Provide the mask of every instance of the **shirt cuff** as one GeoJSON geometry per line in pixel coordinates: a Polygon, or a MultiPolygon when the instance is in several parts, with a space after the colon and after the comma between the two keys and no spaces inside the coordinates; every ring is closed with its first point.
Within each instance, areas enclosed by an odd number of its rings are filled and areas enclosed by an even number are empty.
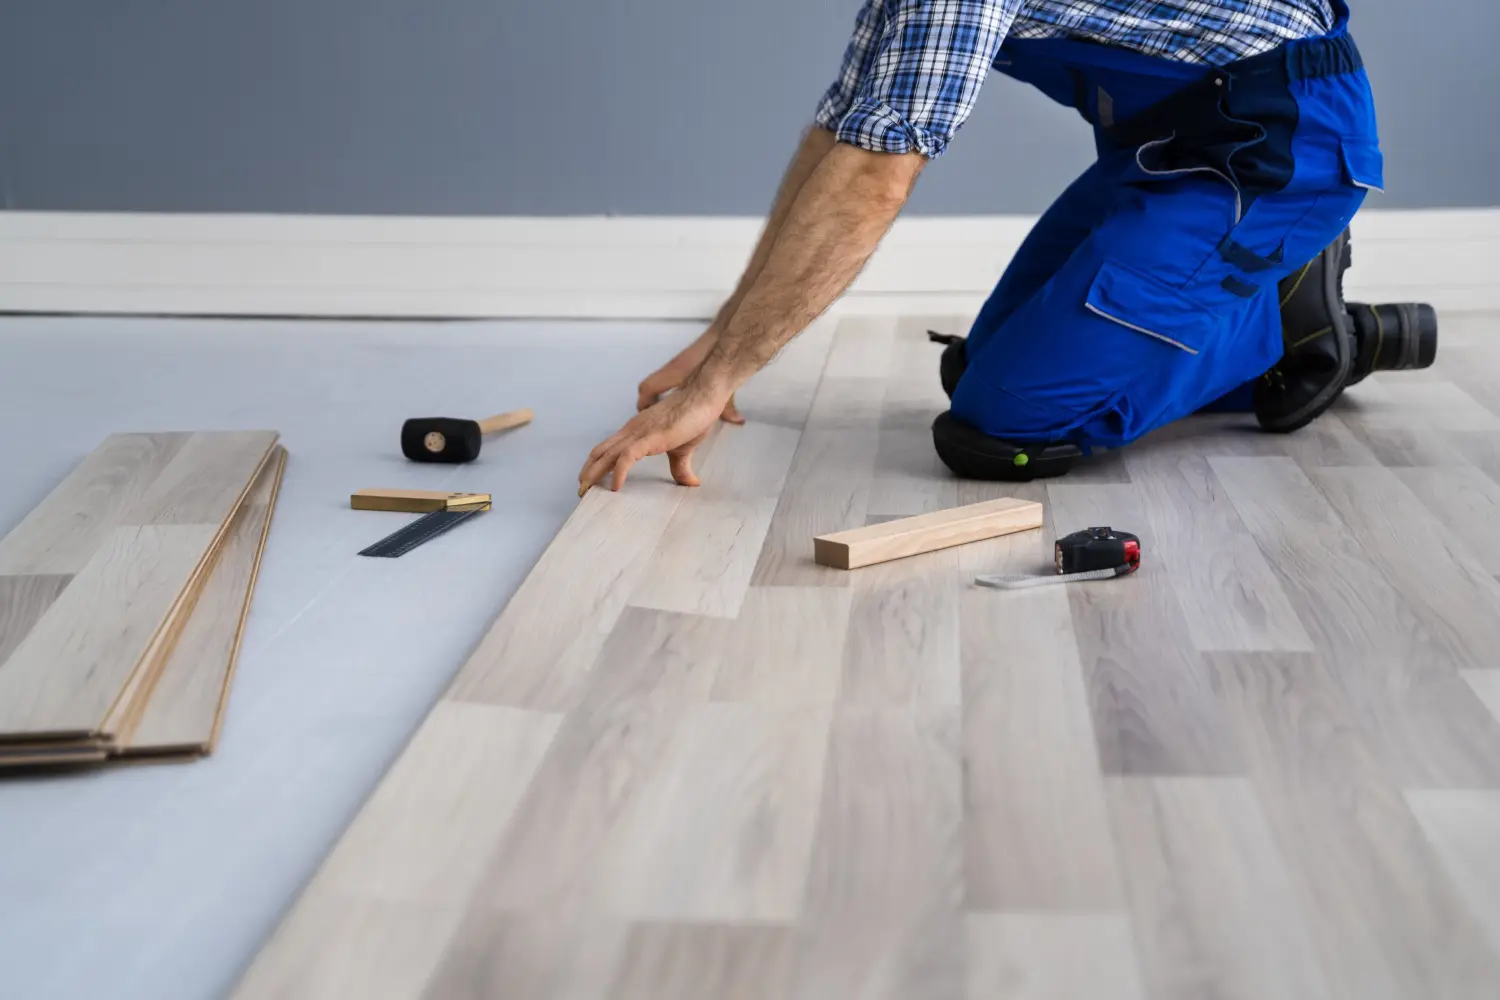
{"type": "Polygon", "coordinates": [[[834,128],[832,122],[823,123],[835,131],[837,140],[874,152],[897,153],[918,152],[929,158],[935,158],[941,155],[948,145],[949,137],[915,125],[885,103],[873,100],[861,100],[853,103],[834,128]]]}

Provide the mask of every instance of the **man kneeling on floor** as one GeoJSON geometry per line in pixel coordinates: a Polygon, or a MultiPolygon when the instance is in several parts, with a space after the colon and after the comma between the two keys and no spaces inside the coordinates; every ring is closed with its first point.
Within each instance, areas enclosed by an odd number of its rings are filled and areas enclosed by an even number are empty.
{"type": "Polygon", "coordinates": [[[953,407],[933,423],[936,450],[952,471],[969,478],[1022,480],[1061,474],[1091,450],[1118,448],[1167,423],[1204,409],[1251,411],[1267,432],[1294,432],[1326,410],[1345,387],[1373,370],[1427,367],[1436,355],[1436,319],[1430,307],[1411,304],[1374,307],[1343,303],[1341,283],[1350,261],[1348,226],[1369,190],[1381,188],[1382,166],[1371,88],[1341,0],[866,0],[838,73],[783,180],[764,231],[737,287],[705,334],[640,385],[637,416],[592,452],[580,475],[581,489],[607,480],[618,489],[635,460],[666,452],[677,483],[696,486],[690,454],[718,418],[739,423],[733,392],[845,291],[902,208],[924,163],[941,154],[969,114],[991,66],[1076,109],[1093,128],[1098,158],[1039,219],[964,338],[952,337],[940,373],[953,407]]]}

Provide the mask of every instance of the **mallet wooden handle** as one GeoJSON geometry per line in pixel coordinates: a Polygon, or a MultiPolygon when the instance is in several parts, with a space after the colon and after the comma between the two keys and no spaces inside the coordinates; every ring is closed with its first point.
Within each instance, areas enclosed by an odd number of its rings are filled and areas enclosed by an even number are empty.
{"type": "Polygon", "coordinates": [[[478,422],[480,432],[486,435],[527,424],[533,420],[533,411],[529,407],[499,414],[485,419],[478,422]]]}

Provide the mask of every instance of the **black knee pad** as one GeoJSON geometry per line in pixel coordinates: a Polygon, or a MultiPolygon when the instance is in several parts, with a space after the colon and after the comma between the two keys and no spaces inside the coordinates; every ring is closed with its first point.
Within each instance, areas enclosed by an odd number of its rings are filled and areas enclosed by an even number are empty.
{"type": "Polygon", "coordinates": [[[1067,443],[1049,444],[1013,444],[989,436],[953,418],[950,412],[943,412],[933,422],[934,443],[939,457],[950,470],[960,477],[973,480],[1022,482],[1059,476],[1067,472],[1083,454],[1076,445],[1067,443]]]}

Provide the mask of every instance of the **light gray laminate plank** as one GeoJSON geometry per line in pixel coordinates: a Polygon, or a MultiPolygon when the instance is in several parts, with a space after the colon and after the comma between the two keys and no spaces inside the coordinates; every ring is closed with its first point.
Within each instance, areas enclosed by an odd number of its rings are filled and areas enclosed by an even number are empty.
{"type": "Polygon", "coordinates": [[[1127,456],[1149,520],[1155,545],[1148,557],[1162,565],[1182,607],[1195,646],[1201,650],[1311,651],[1313,644],[1271,568],[1203,456],[1164,455],[1159,452],[1127,456]]]}
{"type": "Polygon", "coordinates": [[[799,947],[788,995],[804,1000],[841,996],[943,1000],[963,995],[961,775],[958,715],[950,709],[879,710],[840,708],[835,715],[799,947]]]}
{"type": "Polygon", "coordinates": [[[1451,434],[1431,425],[1420,407],[1400,404],[1385,383],[1368,379],[1346,391],[1330,412],[1350,429],[1357,440],[1368,447],[1382,465],[1393,468],[1463,465],[1464,458],[1452,441],[1451,434]]]}
{"type": "Polygon", "coordinates": [[[74,578],[70,575],[16,575],[0,575],[0,664],[4,663],[13,651],[31,631],[74,578]]]}
{"type": "Polygon", "coordinates": [[[192,435],[180,434],[118,434],[109,436],[0,542],[0,575],[71,575],[79,573],[128,510],[132,509],[192,435]]]}
{"type": "Polygon", "coordinates": [[[619,839],[619,856],[607,910],[639,920],[713,923],[797,921],[808,871],[828,743],[831,706],[778,710],[719,702],[693,709],[619,839]]]}
{"type": "Polygon", "coordinates": [[[190,436],[134,505],[123,512],[121,523],[127,525],[223,525],[247,493],[274,446],[278,435],[272,431],[197,432],[190,436]]]}
{"type": "Polygon", "coordinates": [[[1395,470],[1396,474],[1421,501],[1476,564],[1489,574],[1500,574],[1500,485],[1479,469],[1471,466],[1395,470]]]}
{"type": "Polygon", "coordinates": [[[1433,846],[1454,887],[1487,933],[1492,952],[1500,954],[1500,846],[1500,793],[1470,790],[1416,790],[1405,793],[1408,803],[1433,846]]]}
{"type": "Polygon", "coordinates": [[[554,711],[570,709],[588,685],[590,670],[648,563],[686,490],[672,484],[662,457],[641,462],[624,491],[589,490],[456,676],[448,698],[554,711]]]}
{"type": "Polygon", "coordinates": [[[123,526],[115,529],[0,667],[0,731],[18,736],[86,735],[96,732],[147,653],[153,641],[219,533],[216,525],[168,525],[164,526],[123,526]]]}
{"type": "Polygon", "coordinates": [[[559,717],[499,706],[439,702],[241,981],[235,998],[371,996],[417,998],[463,922],[467,901],[488,858],[557,729],[559,717]]]}
{"type": "Polygon", "coordinates": [[[852,570],[852,598],[839,699],[844,703],[870,706],[957,705],[960,699],[958,553],[954,550],[945,550],[852,570]]]}
{"type": "Polygon", "coordinates": [[[967,1000],[1145,1000],[1128,917],[1121,913],[1058,913],[970,914],[965,917],[967,1000]]]}
{"type": "Polygon", "coordinates": [[[683,498],[630,601],[637,606],[730,618],[739,612],[784,487],[818,386],[836,340],[826,320],[801,336],[736,395],[748,422],[744,426],[720,425],[710,447],[694,458],[702,485],[683,498]]]}
{"type": "MultiPolygon", "coordinates": [[[[1004,592],[968,586],[960,594],[966,903],[969,910],[1086,911],[1118,909],[1122,902],[1095,741],[1068,596],[1063,587],[1004,592]]],[[[1051,535],[1037,532],[1005,537],[963,551],[965,568],[994,573],[1035,573],[1051,535]]]]}
{"type": "Polygon", "coordinates": [[[940,349],[926,338],[927,320],[906,318],[897,323],[886,379],[886,386],[879,424],[879,441],[875,469],[867,511],[869,515],[913,515],[957,506],[958,481],[937,456],[930,428],[936,415],[949,408],[938,374],[940,349]]]}
{"type": "Polygon", "coordinates": [[[777,504],[751,581],[753,585],[848,586],[848,573],[817,565],[813,559],[813,537],[864,525],[879,435],[875,425],[884,390],[884,380],[874,378],[838,379],[825,377],[819,386],[784,489],[777,504]]]}
{"type": "Polygon", "coordinates": [[[1443,381],[1424,381],[1392,378],[1382,381],[1382,387],[1392,404],[1416,415],[1429,426],[1445,431],[1484,432],[1500,432],[1500,416],[1483,406],[1455,383],[1443,381]]]}
{"type": "Polygon", "coordinates": [[[627,607],[600,653],[581,701],[565,718],[485,876],[475,902],[476,910],[542,911],[576,905],[582,913],[596,911],[618,871],[622,834],[645,789],[657,779],[693,707],[706,703],[722,653],[726,621],[627,607]]]}
{"type": "Polygon", "coordinates": [[[1490,996],[1500,977],[1500,964],[1485,942],[1482,931],[1451,886],[1380,754],[1374,750],[1349,710],[1339,686],[1316,654],[1209,654],[1223,702],[1243,744],[1252,779],[1282,857],[1294,873],[1331,996],[1340,1000],[1382,1000],[1386,998],[1477,998],[1490,996]]]}
{"type": "Polygon", "coordinates": [[[638,924],[631,929],[618,977],[609,995],[611,1000],[777,1000],[783,997],[795,950],[795,936],[789,927],[767,926],[638,924]]]}
{"type": "Polygon", "coordinates": [[[709,454],[697,470],[702,483],[682,499],[640,579],[630,602],[635,606],[729,618],[738,615],[800,438],[800,431],[764,423],[748,423],[744,426],[721,425],[709,454]]]}
{"type": "Polygon", "coordinates": [[[1500,583],[1471,556],[1463,539],[1450,533],[1391,470],[1379,468],[1312,470],[1310,476],[1363,548],[1370,562],[1384,572],[1432,635],[1442,643],[1447,653],[1445,661],[1459,668],[1490,666],[1500,648],[1500,583]]]}
{"type": "Polygon", "coordinates": [[[1248,781],[1236,778],[1110,778],[1108,794],[1145,979],[1152,998],[1192,1000],[1203,997],[1293,1000],[1323,1000],[1328,994],[1296,889],[1248,781]]]}
{"type": "Polygon", "coordinates": [[[1067,585],[1102,768],[1106,774],[1199,775],[1240,773],[1241,763],[1233,735],[1226,729],[1170,580],[1168,567],[1150,561],[1155,542],[1138,490],[1131,485],[1049,485],[1053,531],[1059,536],[1089,526],[1107,525],[1140,534],[1144,554],[1142,571],[1125,578],[1067,585]]]}
{"type": "Polygon", "coordinates": [[[562,717],[501,706],[441,701],[432,710],[321,869],[315,885],[318,891],[368,899],[450,904],[466,903],[555,737],[562,717]]]}
{"type": "Polygon", "coordinates": [[[1053,530],[1043,484],[961,484],[965,489],[985,485],[1006,486],[1006,495],[1044,503],[1045,529],[975,543],[958,549],[961,571],[962,738],[965,763],[964,829],[967,909],[1041,912],[1115,910],[1122,905],[1119,879],[1103,794],[1099,759],[1066,588],[1057,587],[1005,592],[972,586],[972,577],[982,574],[1052,573],[1053,530]]]}
{"type": "MultiPolygon", "coordinates": [[[[103,534],[87,562],[0,667],[0,731],[20,736],[111,736],[139,711],[129,696],[150,690],[146,681],[160,651],[155,644],[176,608],[194,591],[235,508],[249,489],[276,440],[275,432],[197,433],[181,446],[130,507],[118,513],[119,524],[103,534]],[[192,522],[173,514],[191,509],[192,522]]],[[[123,491],[135,494],[137,483],[111,463],[96,477],[88,477],[59,504],[65,510],[99,483],[124,475],[123,491]]],[[[115,458],[154,468],[170,446],[149,440],[115,458]]],[[[82,517],[85,535],[101,530],[102,524],[82,517]]],[[[46,522],[61,533],[66,523],[46,522]]]]}
{"type": "Polygon", "coordinates": [[[1500,777],[1500,734],[1452,666],[1453,650],[1429,629],[1305,473],[1286,458],[1214,458],[1209,461],[1293,601],[1322,658],[1340,682],[1343,693],[1400,785],[1414,787],[1494,787],[1500,777]]]}
{"type": "Polygon", "coordinates": [[[1195,414],[1158,429],[1122,451],[1127,465],[1133,465],[1144,459],[1153,463],[1211,456],[1288,456],[1305,467],[1377,465],[1380,461],[1336,413],[1331,411],[1294,434],[1278,435],[1264,433],[1251,413],[1223,413],[1195,414]]]}
{"type": "Polygon", "coordinates": [[[1461,672],[1464,679],[1496,719],[1500,721],[1500,671],[1492,670],[1472,670],[1461,672]]]}
{"type": "Polygon", "coordinates": [[[177,638],[168,653],[139,721],[120,748],[126,754],[207,753],[216,741],[233,674],[240,641],[285,464],[285,450],[278,448],[242,505],[237,510],[177,638]]]}
{"type": "Polygon", "coordinates": [[[625,922],[611,919],[579,918],[575,913],[471,913],[465,919],[420,996],[424,1000],[602,1000],[608,996],[623,958],[629,927],[625,922]]]}
{"type": "Polygon", "coordinates": [[[460,907],[368,900],[329,895],[314,896],[294,908],[281,924],[268,949],[254,962],[231,995],[233,1000],[417,1000],[442,958],[447,943],[459,927],[464,913],[460,907]]]}
{"type": "Polygon", "coordinates": [[[824,377],[830,379],[860,378],[885,379],[889,370],[897,321],[893,316],[852,316],[837,319],[833,342],[824,371],[824,377]]]}
{"type": "Polygon", "coordinates": [[[1484,432],[1454,432],[1448,436],[1459,456],[1459,463],[1466,462],[1481,470],[1493,481],[1500,485],[1500,433],[1484,432]]]}
{"type": "Polygon", "coordinates": [[[711,693],[714,700],[759,705],[772,708],[791,708],[831,704],[838,697],[851,604],[851,589],[842,587],[750,587],[739,615],[727,631],[722,661],[711,693]]]}

